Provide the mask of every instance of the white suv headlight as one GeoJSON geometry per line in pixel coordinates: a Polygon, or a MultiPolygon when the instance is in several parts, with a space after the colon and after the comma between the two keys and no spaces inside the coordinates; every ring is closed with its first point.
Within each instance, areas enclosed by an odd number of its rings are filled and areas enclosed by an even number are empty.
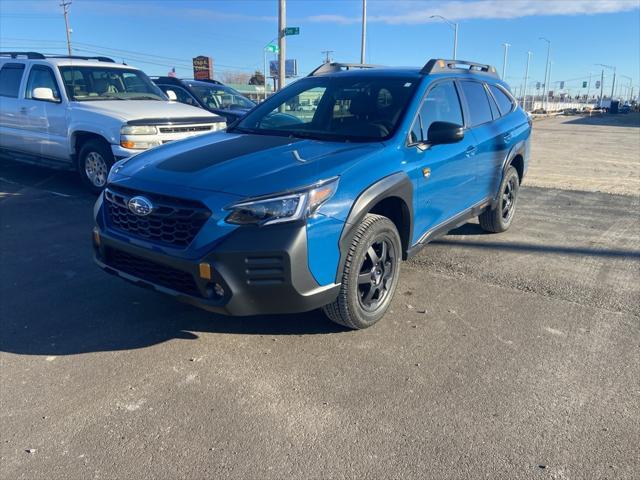
{"type": "Polygon", "coordinates": [[[338,184],[338,176],[334,178],[320,182],[311,186],[303,188],[298,191],[263,197],[237,203],[224,209],[232,211],[226,218],[227,223],[242,225],[268,225],[278,223],[295,221],[306,218],[314,213],[320,206],[334,195],[338,184]]]}
{"type": "Polygon", "coordinates": [[[154,135],[158,133],[157,127],[148,125],[124,125],[121,129],[121,135],[154,135]]]}

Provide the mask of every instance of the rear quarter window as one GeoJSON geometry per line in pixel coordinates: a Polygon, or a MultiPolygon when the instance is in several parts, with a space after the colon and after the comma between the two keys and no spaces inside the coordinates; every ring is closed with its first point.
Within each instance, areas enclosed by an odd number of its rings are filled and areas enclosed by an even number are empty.
{"type": "Polygon", "coordinates": [[[21,81],[25,68],[25,64],[15,63],[5,63],[0,70],[0,96],[7,97],[17,98],[21,81]]]}
{"type": "Polygon", "coordinates": [[[509,113],[513,110],[514,104],[511,98],[500,88],[494,85],[490,85],[489,88],[495,99],[498,105],[501,115],[503,116],[509,113]]]}
{"type": "Polygon", "coordinates": [[[469,81],[461,81],[460,83],[469,112],[469,126],[473,127],[492,121],[493,119],[491,108],[487,94],[483,84],[479,82],[469,81]]]}

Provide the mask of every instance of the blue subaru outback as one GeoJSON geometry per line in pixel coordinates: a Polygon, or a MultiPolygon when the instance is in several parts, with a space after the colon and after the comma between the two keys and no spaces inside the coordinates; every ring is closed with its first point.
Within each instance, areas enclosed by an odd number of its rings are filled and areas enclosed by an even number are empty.
{"type": "Polygon", "coordinates": [[[113,165],[107,186],[96,203],[94,241],[96,263],[109,273],[211,311],[231,315],[294,313],[322,308],[330,319],[353,329],[371,326],[386,313],[397,286],[401,261],[416,254],[426,243],[477,216],[484,231],[504,232],[514,219],[519,186],[527,169],[531,123],[493,67],[470,62],[435,59],[421,68],[388,68],[328,63],[266,100],[225,131],[166,144],[113,165]]]}

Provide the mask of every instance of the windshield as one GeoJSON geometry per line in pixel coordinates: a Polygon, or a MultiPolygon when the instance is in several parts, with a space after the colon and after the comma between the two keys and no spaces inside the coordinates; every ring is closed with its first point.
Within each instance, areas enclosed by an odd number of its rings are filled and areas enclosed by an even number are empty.
{"type": "Polygon", "coordinates": [[[384,77],[311,77],[300,80],[268,99],[251,112],[232,129],[239,132],[276,135],[288,135],[305,138],[328,139],[339,141],[377,141],[387,139],[393,135],[401,120],[418,82],[416,78],[384,77]]]}
{"type": "Polygon", "coordinates": [[[97,66],[59,66],[67,94],[71,100],[80,101],[115,100],[166,100],[165,96],[155,84],[141,71],[132,69],[113,68],[97,66]]]}
{"type": "Polygon", "coordinates": [[[243,96],[238,92],[228,87],[217,85],[206,86],[202,85],[191,84],[190,87],[194,94],[209,108],[214,108],[230,110],[239,109],[252,109],[255,105],[252,101],[243,96]]]}

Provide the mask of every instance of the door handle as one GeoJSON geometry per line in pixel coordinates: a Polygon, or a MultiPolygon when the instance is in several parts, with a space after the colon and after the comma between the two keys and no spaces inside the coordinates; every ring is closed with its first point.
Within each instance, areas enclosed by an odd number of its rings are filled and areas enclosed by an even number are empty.
{"type": "Polygon", "coordinates": [[[467,157],[470,157],[476,154],[477,150],[477,147],[473,146],[469,146],[466,150],[465,153],[467,157]]]}

